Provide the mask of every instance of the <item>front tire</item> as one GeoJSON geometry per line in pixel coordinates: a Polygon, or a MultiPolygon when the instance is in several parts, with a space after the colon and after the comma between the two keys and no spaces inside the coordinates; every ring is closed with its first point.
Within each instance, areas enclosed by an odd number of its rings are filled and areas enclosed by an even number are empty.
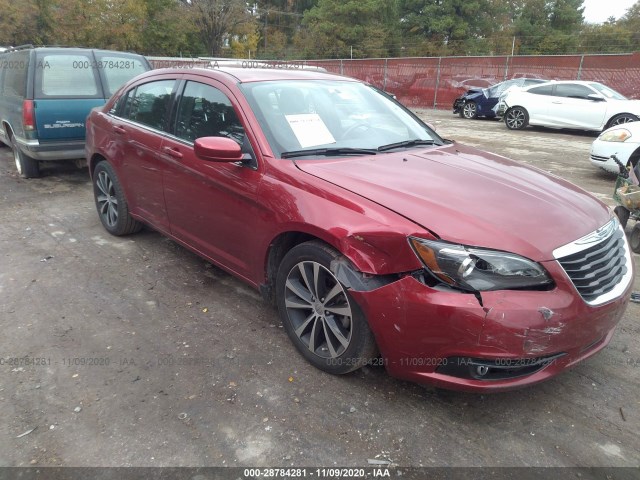
{"type": "Polygon", "coordinates": [[[625,113],[619,114],[615,116],[610,120],[605,129],[618,125],[631,122],[638,121],[638,117],[632,114],[625,113]]]}
{"type": "Polygon", "coordinates": [[[112,166],[104,160],[96,166],[93,176],[94,197],[100,220],[106,230],[112,235],[119,236],[130,234],[138,231],[142,228],[142,224],[134,219],[130,216],[127,204],[122,187],[112,166]]]}
{"type": "Polygon", "coordinates": [[[478,117],[477,110],[477,104],[472,101],[467,101],[462,107],[460,112],[460,116],[467,119],[475,119],[478,117]]]}
{"type": "Polygon", "coordinates": [[[529,120],[529,116],[527,110],[522,107],[513,107],[505,112],[505,123],[508,128],[514,130],[521,130],[525,128],[528,124],[529,120]]]}
{"type": "Polygon", "coordinates": [[[313,365],[321,370],[333,374],[344,374],[358,369],[377,358],[378,353],[374,338],[362,311],[349,294],[347,289],[330,270],[331,262],[341,256],[338,252],[317,240],[297,245],[286,254],[280,265],[276,280],[276,296],[279,313],[285,329],[295,347],[313,365]]]}
{"type": "Polygon", "coordinates": [[[11,136],[11,147],[13,152],[16,168],[20,176],[24,178],[36,178],[40,176],[39,162],[36,160],[24,154],[19,148],[15,136],[11,136]]]}
{"type": "Polygon", "coordinates": [[[619,205],[614,208],[614,213],[617,217],[623,229],[625,229],[630,215],[630,211],[629,210],[622,206],[619,205]]]}

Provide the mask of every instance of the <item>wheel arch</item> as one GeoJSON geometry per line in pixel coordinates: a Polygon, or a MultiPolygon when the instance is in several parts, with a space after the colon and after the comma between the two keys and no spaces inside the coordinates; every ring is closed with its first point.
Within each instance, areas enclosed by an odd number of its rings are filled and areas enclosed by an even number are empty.
{"type": "Polygon", "coordinates": [[[5,132],[6,135],[9,140],[10,142],[13,136],[13,130],[10,124],[5,120],[3,120],[2,123],[2,127],[5,132]]]}
{"type": "Polygon", "coordinates": [[[607,121],[603,130],[605,130],[612,127],[612,121],[617,117],[626,115],[635,117],[637,120],[635,121],[640,121],[640,117],[637,115],[630,112],[620,112],[611,116],[607,121]]]}
{"type": "Polygon", "coordinates": [[[94,172],[97,165],[102,161],[108,161],[103,155],[96,153],[92,155],[92,156],[88,161],[88,167],[91,178],[93,178],[94,172]]]}
{"type": "Polygon", "coordinates": [[[340,259],[332,266],[331,270],[347,287],[357,290],[371,290],[392,282],[398,279],[398,273],[376,272],[372,260],[376,254],[385,255],[381,250],[375,253],[366,250],[375,246],[368,244],[359,235],[354,235],[343,238],[332,236],[321,230],[316,232],[309,229],[300,228],[279,233],[270,241],[264,260],[264,282],[260,286],[261,295],[269,302],[275,305],[275,291],[274,286],[279,266],[287,253],[296,246],[309,241],[319,241],[332,248],[340,255],[340,259]],[[366,247],[361,249],[353,244],[354,240],[366,247]]]}

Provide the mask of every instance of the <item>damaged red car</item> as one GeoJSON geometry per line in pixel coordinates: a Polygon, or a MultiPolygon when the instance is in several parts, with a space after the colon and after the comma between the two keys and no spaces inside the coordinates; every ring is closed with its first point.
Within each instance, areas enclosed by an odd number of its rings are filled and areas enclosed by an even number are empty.
{"type": "Polygon", "coordinates": [[[143,74],[122,87],[104,107],[92,111],[87,122],[87,155],[99,217],[105,229],[115,236],[136,233],[144,223],[260,290],[266,299],[276,305],[288,336],[299,353],[318,369],[340,375],[370,364],[384,365],[391,375],[417,382],[467,391],[497,391],[533,384],[553,376],[603,349],[609,342],[630,298],[634,268],[624,231],[606,206],[583,190],[559,178],[496,155],[445,140],[403,106],[371,86],[352,79],[320,72],[232,68],[225,69],[157,70],[143,74]]]}

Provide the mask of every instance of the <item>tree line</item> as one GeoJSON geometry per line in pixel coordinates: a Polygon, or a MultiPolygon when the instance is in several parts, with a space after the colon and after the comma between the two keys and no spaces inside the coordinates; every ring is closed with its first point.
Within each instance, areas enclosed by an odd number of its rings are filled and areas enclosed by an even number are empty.
{"type": "Polygon", "coordinates": [[[276,59],[353,58],[420,56],[604,53],[620,53],[640,50],[640,0],[625,12],[614,12],[619,18],[610,17],[604,24],[589,24],[584,21],[583,0],[264,0],[252,2],[241,0],[21,0],[0,0],[0,46],[27,44],[81,46],[140,52],[147,55],[192,57],[199,56],[276,59]]]}

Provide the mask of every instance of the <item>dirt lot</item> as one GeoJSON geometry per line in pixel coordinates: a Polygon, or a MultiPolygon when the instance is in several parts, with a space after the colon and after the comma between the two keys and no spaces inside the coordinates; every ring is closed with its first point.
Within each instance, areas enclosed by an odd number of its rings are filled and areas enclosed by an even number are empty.
{"type": "MultiPolygon", "coordinates": [[[[549,382],[520,391],[495,395],[473,395],[440,391],[391,379],[382,368],[368,368],[351,375],[335,378],[312,368],[295,352],[272,309],[253,290],[151,230],[126,238],[110,237],[101,226],[94,208],[87,171],[61,164],[49,166],[39,180],[18,179],[8,148],[0,148],[0,353],[0,466],[311,466],[368,466],[368,459],[389,460],[400,466],[634,466],[640,465],[640,304],[631,304],[611,344],[604,352],[549,382]],[[10,358],[35,358],[35,364],[11,364],[10,358]]],[[[595,135],[534,129],[514,133],[496,121],[465,121],[448,112],[419,111],[443,136],[514,158],[567,178],[609,203],[614,180],[588,163],[588,148],[595,135]]]]}

